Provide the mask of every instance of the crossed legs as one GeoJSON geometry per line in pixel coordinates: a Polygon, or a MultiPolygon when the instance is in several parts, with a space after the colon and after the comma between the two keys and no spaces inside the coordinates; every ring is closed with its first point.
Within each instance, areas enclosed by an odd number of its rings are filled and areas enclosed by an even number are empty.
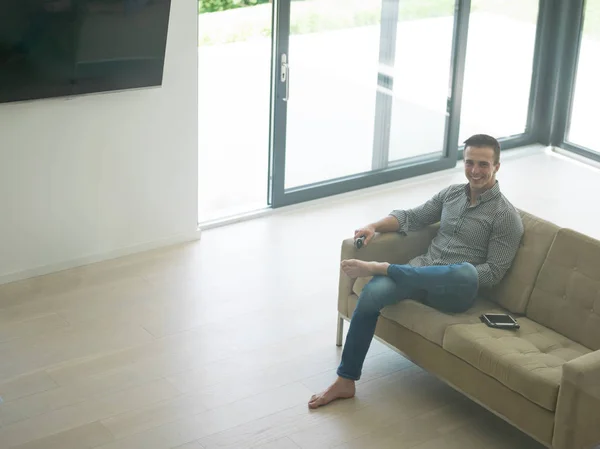
{"type": "Polygon", "coordinates": [[[352,317],[342,355],[342,359],[337,371],[338,379],[324,391],[311,397],[308,407],[317,408],[327,404],[336,399],[350,398],[355,395],[355,381],[360,379],[365,358],[373,338],[381,309],[407,298],[418,299],[430,306],[448,313],[458,313],[466,311],[472,304],[476,296],[478,288],[478,275],[473,265],[466,263],[443,266],[419,267],[353,260],[342,261],[342,270],[352,278],[373,276],[373,278],[363,289],[352,317]]]}

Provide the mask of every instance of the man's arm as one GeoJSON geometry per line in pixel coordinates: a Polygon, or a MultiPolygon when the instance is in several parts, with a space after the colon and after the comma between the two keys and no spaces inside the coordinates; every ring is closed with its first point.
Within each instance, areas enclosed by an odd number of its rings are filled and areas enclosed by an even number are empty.
{"type": "Polygon", "coordinates": [[[494,221],[492,233],[488,245],[488,254],[486,263],[480,264],[475,267],[479,275],[480,287],[492,287],[500,282],[510,267],[518,250],[524,230],[520,215],[515,210],[510,210],[503,213],[498,217],[494,221]]]}
{"type": "Polygon", "coordinates": [[[388,216],[376,222],[369,225],[373,228],[374,232],[381,233],[397,232],[399,228],[399,222],[394,216],[388,216]]]}
{"type": "Polygon", "coordinates": [[[376,233],[398,232],[405,233],[409,231],[416,231],[424,228],[429,225],[434,224],[440,221],[445,197],[447,193],[452,187],[451,186],[439,192],[424,204],[412,209],[406,210],[394,210],[386,217],[376,222],[355,231],[355,239],[361,235],[365,237],[364,246],[368,245],[375,234],[376,233]]]}
{"type": "Polygon", "coordinates": [[[423,204],[412,209],[404,210],[393,210],[388,218],[394,218],[397,222],[397,228],[394,230],[401,232],[417,231],[440,221],[445,197],[448,192],[452,187],[451,186],[435,194],[432,198],[423,204]]]}

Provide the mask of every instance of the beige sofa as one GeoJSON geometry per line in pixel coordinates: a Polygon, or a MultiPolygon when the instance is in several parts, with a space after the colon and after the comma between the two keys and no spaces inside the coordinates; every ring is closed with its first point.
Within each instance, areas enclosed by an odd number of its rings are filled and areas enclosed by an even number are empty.
{"type": "MultiPolygon", "coordinates": [[[[570,230],[561,228],[521,211],[525,230],[519,251],[511,268],[501,283],[492,290],[482,291],[473,308],[466,313],[451,315],[439,312],[411,299],[383,309],[376,328],[376,337],[390,345],[415,363],[520,429],[549,448],[560,449],[588,449],[600,443],[600,242],[570,230]],[[481,323],[478,316],[487,311],[509,311],[522,326],[518,331],[492,329],[481,323]]],[[[369,246],[356,250],[351,239],[343,241],[341,258],[405,263],[415,256],[424,253],[437,229],[436,225],[424,230],[403,235],[396,233],[376,235],[369,246]]],[[[340,270],[337,345],[342,345],[343,320],[349,320],[356,306],[359,294],[369,278],[351,279],[340,270]]]]}

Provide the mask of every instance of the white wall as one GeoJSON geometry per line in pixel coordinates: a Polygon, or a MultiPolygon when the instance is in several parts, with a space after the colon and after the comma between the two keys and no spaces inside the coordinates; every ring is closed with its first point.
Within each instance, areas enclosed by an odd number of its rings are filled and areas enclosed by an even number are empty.
{"type": "Polygon", "coordinates": [[[195,0],[173,0],[170,21],[163,86],[159,88],[12,104],[0,104],[0,283],[23,278],[197,237],[198,145],[198,122],[197,5],[195,0]]]}

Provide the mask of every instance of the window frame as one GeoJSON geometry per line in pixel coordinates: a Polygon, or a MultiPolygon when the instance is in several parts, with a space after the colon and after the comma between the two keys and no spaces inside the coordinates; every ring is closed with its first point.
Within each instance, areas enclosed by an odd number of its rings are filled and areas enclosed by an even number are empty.
{"type": "Polygon", "coordinates": [[[540,0],[546,10],[543,18],[540,23],[543,29],[543,45],[541,51],[542,59],[541,70],[547,74],[537,92],[539,99],[535,107],[535,116],[533,124],[536,142],[549,146],[562,149],[595,161],[600,162],[600,148],[594,150],[568,140],[568,133],[571,120],[583,30],[586,0],[571,0],[567,2],[546,0],[540,0]]]}

